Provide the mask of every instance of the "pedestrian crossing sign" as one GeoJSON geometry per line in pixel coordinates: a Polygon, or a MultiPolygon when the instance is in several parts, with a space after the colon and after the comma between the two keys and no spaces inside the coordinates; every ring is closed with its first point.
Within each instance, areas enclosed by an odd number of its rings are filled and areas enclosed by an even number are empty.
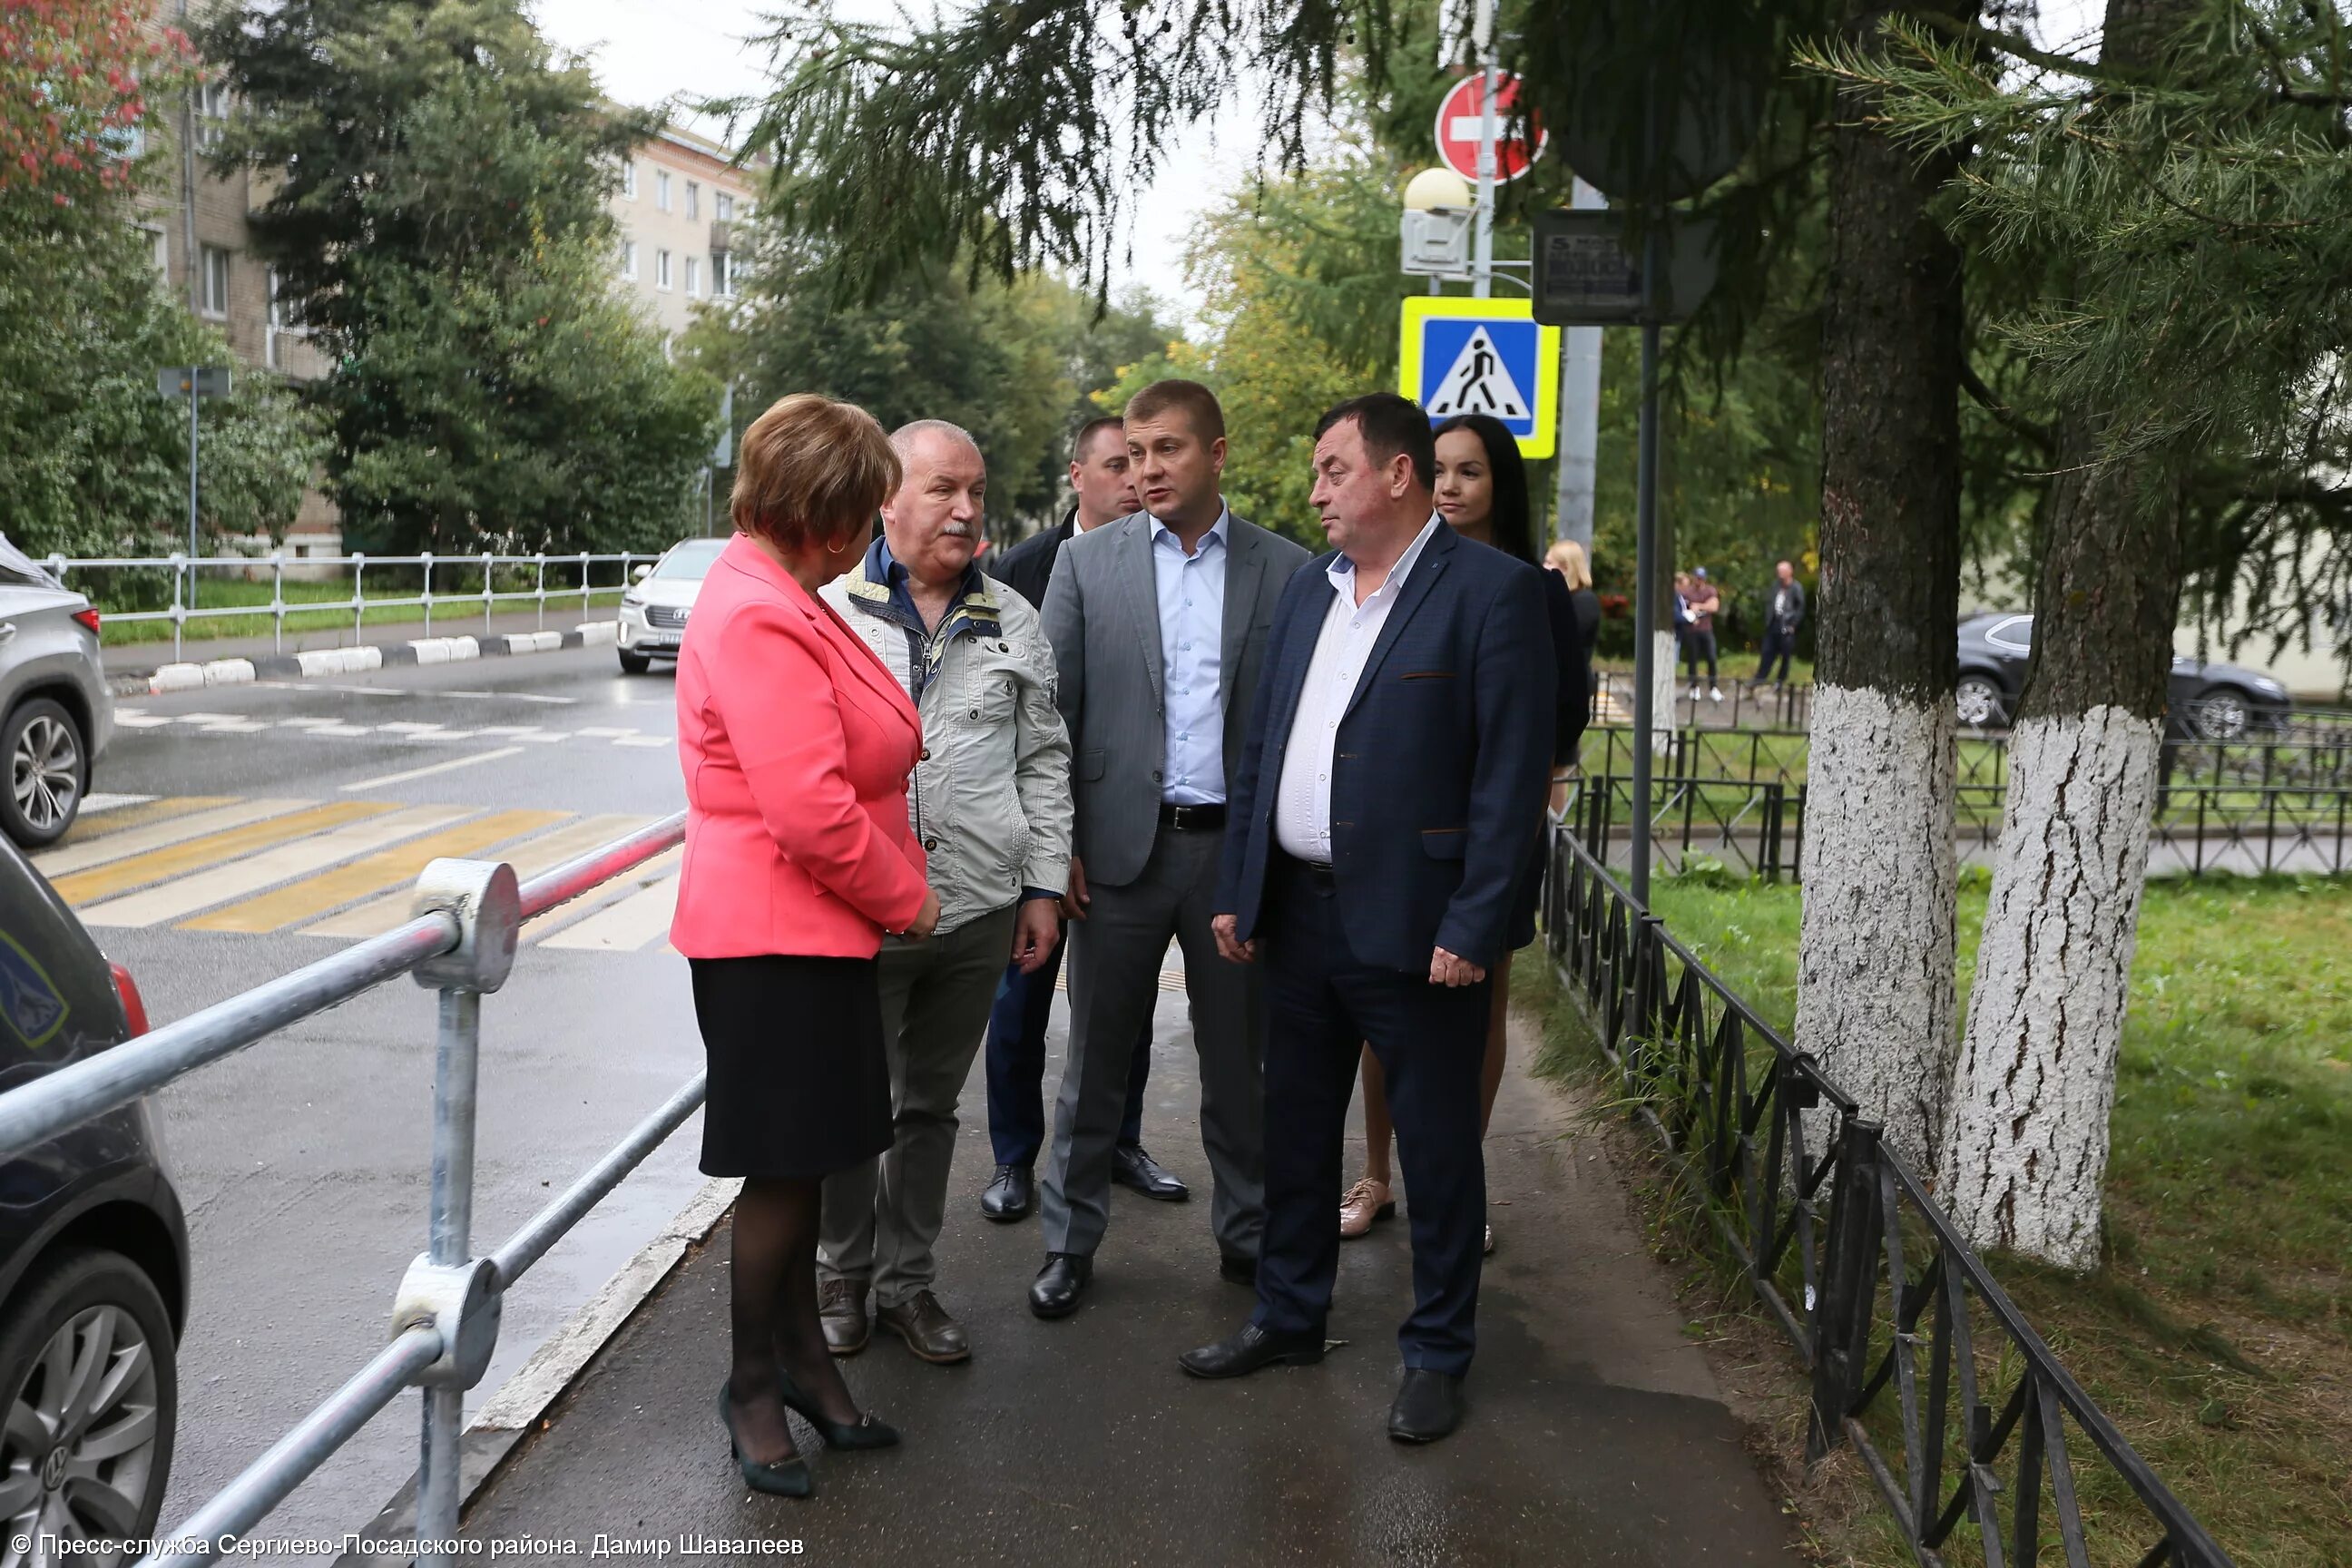
{"type": "Polygon", "coordinates": [[[1550,458],[1556,450],[1560,330],[1534,321],[1531,300],[1423,295],[1402,301],[1400,392],[1422,405],[1434,425],[1460,414],[1483,413],[1497,418],[1516,436],[1523,458],[1550,458]]]}

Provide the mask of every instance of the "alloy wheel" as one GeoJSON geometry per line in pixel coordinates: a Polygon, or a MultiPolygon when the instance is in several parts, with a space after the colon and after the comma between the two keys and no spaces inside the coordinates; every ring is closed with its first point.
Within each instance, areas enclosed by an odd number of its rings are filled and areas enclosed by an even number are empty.
{"type": "Polygon", "coordinates": [[[72,816],[80,794],[80,761],[78,739],[66,723],[46,712],[32,716],[19,733],[12,758],[12,785],[16,807],[24,822],[37,832],[47,833],[60,828],[72,816]]]}
{"type": "Polygon", "coordinates": [[[1972,728],[1983,728],[1998,722],[2001,712],[2000,694],[1991,682],[1981,677],[1971,676],[1961,679],[1956,689],[1957,718],[1961,724],[1972,728]]]}
{"type": "Polygon", "coordinates": [[[85,1307],[57,1328],[10,1396],[0,1447],[0,1568],[59,1562],[110,1563],[128,1559],[82,1543],[125,1540],[138,1533],[158,1477],[158,1377],[153,1347],[131,1313],[114,1304],[85,1307]]]}

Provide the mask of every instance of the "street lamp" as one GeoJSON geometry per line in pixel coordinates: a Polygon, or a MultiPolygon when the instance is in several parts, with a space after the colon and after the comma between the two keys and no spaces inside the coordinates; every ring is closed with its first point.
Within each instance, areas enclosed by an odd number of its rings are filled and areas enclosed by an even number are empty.
{"type": "Polygon", "coordinates": [[[1401,225],[1402,268],[1407,275],[1458,279],[1469,276],[1471,230],[1475,199],[1467,182],[1449,168],[1433,166],[1415,174],[1405,187],[1401,225]]]}

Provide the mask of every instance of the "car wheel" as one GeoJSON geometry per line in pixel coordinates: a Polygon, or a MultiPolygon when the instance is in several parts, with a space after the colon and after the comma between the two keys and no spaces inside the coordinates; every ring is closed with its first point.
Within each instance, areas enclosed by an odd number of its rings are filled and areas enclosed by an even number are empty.
{"type": "MultiPolygon", "coordinates": [[[[79,1555],[81,1542],[152,1537],[158,1521],[170,1469],[176,1420],[176,1352],[164,1304],[151,1279],[127,1258],[110,1251],[77,1249],[61,1255],[29,1279],[8,1306],[5,1330],[0,1330],[0,1397],[5,1399],[5,1426],[0,1434],[0,1519],[8,1541],[53,1539],[79,1555]]],[[[31,1558],[8,1549],[0,1562],[13,1564],[31,1558]]],[[[114,1562],[119,1558],[94,1553],[91,1561],[114,1562]]]]}
{"type": "Polygon", "coordinates": [[[651,662],[650,657],[622,650],[617,655],[619,667],[623,673],[628,675],[642,675],[648,671],[651,662]]]}
{"type": "Polygon", "coordinates": [[[2235,688],[2224,687],[2211,689],[2195,700],[2192,707],[2194,729],[2206,741],[2220,742],[2236,742],[2245,736],[2252,725],[2252,701],[2248,694],[2235,688]]]}
{"type": "Polygon", "coordinates": [[[11,764],[11,786],[0,801],[0,826],[16,844],[28,848],[46,847],[59,839],[72,824],[87,789],[89,762],[79,725],[62,705],[49,698],[35,698],[17,706],[0,731],[0,751],[5,751],[11,764]]]}
{"type": "Polygon", "coordinates": [[[1961,724],[1972,728],[1983,728],[2001,723],[2005,718],[2005,697],[1998,684],[1987,676],[1972,673],[1961,676],[1956,689],[1957,718],[1961,724]]]}

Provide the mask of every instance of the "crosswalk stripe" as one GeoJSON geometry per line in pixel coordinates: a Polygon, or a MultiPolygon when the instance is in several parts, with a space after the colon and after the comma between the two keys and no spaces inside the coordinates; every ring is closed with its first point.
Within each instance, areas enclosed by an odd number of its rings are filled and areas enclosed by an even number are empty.
{"type": "Polygon", "coordinates": [[[680,878],[674,874],[639,890],[540,941],[542,948],[607,951],[635,951],[666,937],[674,915],[680,878]]]}
{"type": "Polygon", "coordinates": [[[89,815],[94,802],[85,801],[84,815],[77,820],[65,841],[69,847],[159,821],[230,804],[237,797],[215,795],[164,797],[114,807],[97,815],[89,815]]]}
{"type": "Polygon", "coordinates": [[[320,865],[331,865],[471,816],[476,807],[426,805],[394,810],[376,803],[336,824],[322,819],[334,807],[319,807],[320,831],[253,853],[241,854],[208,868],[79,910],[84,924],[98,927],[145,927],[163,923],[295,878],[320,865]]]}
{"type": "Polygon", "coordinates": [[[96,838],[93,842],[72,841],[32,858],[34,865],[71,901],[74,895],[66,891],[64,880],[92,868],[130,860],[161,849],[288,814],[315,803],[299,799],[246,799],[136,826],[96,838]]]}
{"type": "MultiPolygon", "coordinates": [[[[646,825],[652,817],[628,814],[608,814],[587,817],[542,834],[497,857],[512,865],[519,879],[526,880],[646,825]]],[[[404,889],[303,928],[300,934],[325,938],[357,939],[383,933],[408,919],[412,894],[404,889]]]]}
{"type": "Polygon", "coordinates": [[[496,813],[417,838],[184,922],[181,930],[258,932],[274,931],[324,914],[355,900],[410,882],[433,858],[464,856],[567,819],[569,813],[549,810],[512,810],[496,813]]]}

